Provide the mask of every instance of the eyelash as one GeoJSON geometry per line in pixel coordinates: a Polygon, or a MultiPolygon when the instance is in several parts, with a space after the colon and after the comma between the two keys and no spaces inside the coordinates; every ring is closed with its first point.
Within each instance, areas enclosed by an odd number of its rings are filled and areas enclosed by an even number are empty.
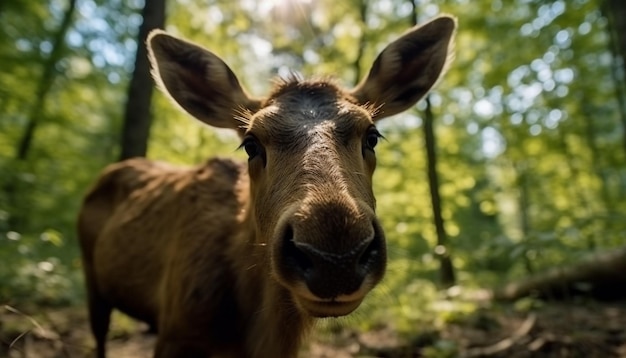
{"type": "Polygon", "coordinates": [[[376,146],[381,138],[384,139],[384,138],[376,128],[372,127],[367,131],[365,138],[364,144],[366,148],[373,151],[376,146]]]}

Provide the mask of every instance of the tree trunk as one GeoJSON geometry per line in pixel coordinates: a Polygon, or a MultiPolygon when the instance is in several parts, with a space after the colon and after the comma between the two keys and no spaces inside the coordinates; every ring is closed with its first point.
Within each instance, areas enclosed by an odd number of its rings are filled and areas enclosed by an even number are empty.
{"type": "Polygon", "coordinates": [[[494,299],[504,301],[514,300],[531,295],[542,299],[568,299],[580,294],[598,299],[620,299],[626,297],[626,247],[613,251],[598,253],[589,257],[574,265],[556,268],[507,285],[501,288],[494,290],[493,295],[494,299]]]}
{"type": "Polygon", "coordinates": [[[361,79],[362,75],[362,70],[361,61],[364,54],[365,47],[367,38],[366,34],[367,28],[367,11],[368,9],[366,0],[360,0],[358,6],[359,4],[359,12],[362,28],[362,32],[358,42],[357,55],[353,66],[355,75],[354,80],[354,84],[357,85],[361,79]]]}
{"type": "MultiPolygon", "coordinates": [[[[436,141],[434,133],[434,116],[432,112],[431,103],[428,96],[425,99],[426,103],[426,107],[424,111],[424,121],[423,126],[426,150],[427,154],[427,169],[430,193],[433,212],[433,219],[436,231],[437,239],[437,243],[434,252],[440,263],[439,279],[442,286],[446,288],[452,286],[456,283],[455,271],[453,265],[447,245],[448,240],[441,209],[441,201],[439,189],[439,179],[437,171],[436,141]]],[[[411,26],[417,25],[418,21],[418,9],[417,0],[411,0],[412,14],[410,21],[411,26]]]]}
{"type": "Polygon", "coordinates": [[[27,158],[32,146],[34,139],[36,130],[39,124],[45,109],[46,101],[56,75],[55,69],[58,62],[61,59],[64,46],[64,40],[71,24],[76,5],[76,0],[70,0],[61,24],[57,32],[54,37],[52,50],[45,62],[43,73],[34,94],[35,101],[31,107],[28,117],[26,127],[17,147],[15,157],[18,161],[22,161],[27,158]]]}
{"type": "Polygon", "coordinates": [[[163,28],[165,23],[165,0],[146,0],[142,14],[143,22],[139,29],[137,45],[137,51],[134,70],[129,86],[121,136],[121,147],[120,160],[146,155],[150,128],[152,122],[151,109],[153,86],[145,42],[150,31],[156,28],[163,28]]]}
{"type": "Polygon", "coordinates": [[[43,63],[43,71],[34,93],[34,101],[30,107],[25,128],[15,149],[14,160],[10,173],[6,173],[1,189],[6,197],[6,204],[9,209],[10,215],[7,221],[8,229],[19,231],[26,225],[26,213],[30,204],[26,199],[20,196],[20,180],[19,175],[31,151],[34,142],[36,131],[40,124],[45,112],[46,103],[56,75],[56,67],[63,55],[65,37],[70,27],[76,7],[76,0],[70,0],[58,30],[54,36],[52,50],[43,63]]]}
{"type": "Polygon", "coordinates": [[[620,63],[616,61],[612,66],[613,76],[615,83],[616,93],[622,126],[623,142],[624,151],[626,152],[626,85],[624,75],[626,72],[626,3],[622,0],[605,0],[603,11],[609,22],[609,36],[611,43],[611,49],[614,54],[614,58],[621,56],[621,79],[619,75],[620,71],[618,67],[620,63]]]}
{"type": "MultiPolygon", "coordinates": [[[[514,166],[517,173],[517,183],[519,188],[518,205],[520,216],[520,227],[524,240],[528,241],[531,237],[531,220],[529,210],[530,202],[529,177],[527,165],[527,161],[517,162],[514,166]]],[[[528,255],[531,245],[526,245],[522,258],[526,272],[530,274],[534,273],[534,269],[532,261],[528,255]]]]}
{"type": "Polygon", "coordinates": [[[441,208],[441,200],[439,190],[439,179],[437,171],[437,167],[436,144],[434,132],[434,118],[429,98],[427,96],[426,101],[426,108],[424,111],[424,133],[427,156],[427,168],[430,192],[433,211],[433,218],[437,236],[437,245],[435,249],[435,253],[440,261],[440,278],[441,284],[445,287],[449,287],[455,284],[455,274],[449,251],[447,247],[447,234],[445,230],[444,221],[441,208]]]}

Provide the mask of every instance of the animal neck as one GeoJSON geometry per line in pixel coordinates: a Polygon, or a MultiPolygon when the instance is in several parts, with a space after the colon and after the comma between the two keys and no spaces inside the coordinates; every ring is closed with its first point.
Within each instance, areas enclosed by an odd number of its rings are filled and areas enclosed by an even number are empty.
{"type": "Polygon", "coordinates": [[[293,358],[297,357],[299,348],[303,338],[308,332],[312,324],[312,320],[310,316],[304,314],[294,303],[288,291],[277,284],[273,279],[269,278],[268,283],[258,299],[263,302],[259,305],[259,310],[253,313],[248,339],[249,355],[253,357],[280,357],[293,358]]]}
{"type": "MultiPolygon", "coordinates": [[[[238,298],[247,329],[246,344],[247,356],[254,357],[283,357],[287,358],[296,357],[302,339],[308,332],[312,324],[312,319],[296,305],[289,291],[275,280],[271,271],[271,259],[268,247],[263,240],[255,230],[249,230],[244,233],[238,246],[237,258],[243,258],[238,266],[238,298]]],[[[246,207],[241,227],[250,228],[255,228],[252,211],[246,207]]]]}

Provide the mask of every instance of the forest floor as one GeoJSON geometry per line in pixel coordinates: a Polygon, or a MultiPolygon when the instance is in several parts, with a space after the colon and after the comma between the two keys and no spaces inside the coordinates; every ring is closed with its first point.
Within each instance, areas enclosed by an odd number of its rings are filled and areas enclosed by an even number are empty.
{"type": "MultiPolygon", "coordinates": [[[[301,355],[302,358],[312,358],[385,357],[389,358],[412,357],[626,357],[626,302],[599,303],[595,302],[554,302],[541,304],[536,308],[522,312],[509,306],[495,305],[487,309],[482,309],[447,324],[440,328],[420,328],[420,334],[410,338],[402,337],[387,325],[368,332],[359,332],[344,328],[322,333],[314,333],[301,355]]],[[[8,306],[0,307],[0,357],[40,358],[67,357],[80,358],[93,356],[93,342],[83,308],[46,309],[45,313],[29,316],[8,306]]],[[[120,358],[150,357],[155,340],[154,335],[146,333],[146,328],[120,315],[115,317],[107,348],[109,357],[120,358]]]]}

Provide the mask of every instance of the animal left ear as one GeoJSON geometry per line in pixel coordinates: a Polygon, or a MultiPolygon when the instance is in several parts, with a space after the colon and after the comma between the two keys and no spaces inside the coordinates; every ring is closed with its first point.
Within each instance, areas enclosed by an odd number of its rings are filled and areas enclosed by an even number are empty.
{"type": "Polygon", "coordinates": [[[445,71],[453,56],[453,48],[452,39],[456,29],[456,21],[454,17],[445,15],[437,18],[423,25],[414,27],[398,39],[390,44],[379,54],[366,78],[350,92],[362,104],[378,108],[373,119],[378,120],[406,110],[413,105],[430,90],[445,71]]]}
{"type": "Polygon", "coordinates": [[[187,112],[196,118],[212,126],[236,129],[241,135],[244,130],[240,121],[235,118],[238,114],[246,111],[255,112],[260,108],[261,100],[248,95],[233,72],[226,63],[213,53],[199,46],[168,34],[160,30],[154,30],[148,36],[147,43],[153,76],[159,88],[167,94],[187,112]]]}

